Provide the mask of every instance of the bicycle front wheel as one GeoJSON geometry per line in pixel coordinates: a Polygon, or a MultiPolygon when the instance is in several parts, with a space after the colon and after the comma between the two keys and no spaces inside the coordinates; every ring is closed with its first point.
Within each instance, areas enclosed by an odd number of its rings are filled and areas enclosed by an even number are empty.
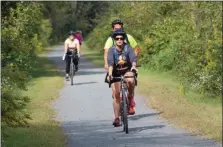
{"type": "Polygon", "coordinates": [[[123,106],[123,124],[124,124],[123,128],[126,133],[127,135],[129,131],[128,130],[128,108],[126,94],[125,89],[123,89],[122,92],[123,106]]]}

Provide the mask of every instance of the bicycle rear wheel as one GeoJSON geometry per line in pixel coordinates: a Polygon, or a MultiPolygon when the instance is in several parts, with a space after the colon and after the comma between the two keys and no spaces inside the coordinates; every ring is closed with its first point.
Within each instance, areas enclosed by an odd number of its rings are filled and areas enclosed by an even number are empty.
{"type": "Polygon", "coordinates": [[[122,93],[123,103],[123,125],[124,123],[123,129],[126,133],[127,135],[129,133],[128,128],[128,107],[126,95],[125,92],[126,94],[125,89],[122,89],[122,93]]]}
{"type": "Polygon", "coordinates": [[[71,60],[70,69],[70,73],[71,85],[73,85],[73,81],[74,71],[74,67],[72,59],[71,60]]]}

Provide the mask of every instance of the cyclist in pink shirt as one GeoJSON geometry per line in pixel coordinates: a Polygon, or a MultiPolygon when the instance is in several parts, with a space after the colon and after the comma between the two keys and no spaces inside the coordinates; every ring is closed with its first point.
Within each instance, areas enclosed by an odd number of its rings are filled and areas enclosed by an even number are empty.
{"type": "Polygon", "coordinates": [[[80,46],[82,45],[83,37],[81,31],[76,31],[74,35],[76,39],[78,39],[80,46]]]}

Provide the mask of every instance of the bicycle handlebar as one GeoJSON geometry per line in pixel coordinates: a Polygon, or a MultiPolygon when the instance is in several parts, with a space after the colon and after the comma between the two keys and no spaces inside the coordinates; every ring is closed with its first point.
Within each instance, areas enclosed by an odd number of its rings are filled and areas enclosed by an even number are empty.
{"type": "MultiPolygon", "coordinates": [[[[117,77],[113,77],[113,79],[122,79],[129,78],[133,78],[137,77],[137,71],[134,69],[131,71],[136,75],[132,76],[125,76],[117,77]]],[[[109,85],[109,89],[111,86],[111,80],[110,78],[109,85]]],[[[141,67],[141,65],[136,65],[136,67],[141,67]]],[[[137,83],[136,84],[137,86],[137,83]]]]}
{"type": "Polygon", "coordinates": [[[113,77],[113,79],[121,79],[130,78],[134,78],[136,76],[122,76],[120,77],[113,77]]]}
{"type": "MultiPolygon", "coordinates": [[[[122,76],[118,77],[113,77],[113,79],[121,79],[122,80],[126,78],[135,78],[137,76],[122,76]]],[[[111,86],[111,79],[109,79],[109,89],[111,86]]],[[[110,78],[110,77],[109,76],[109,78],[110,78]]]]}

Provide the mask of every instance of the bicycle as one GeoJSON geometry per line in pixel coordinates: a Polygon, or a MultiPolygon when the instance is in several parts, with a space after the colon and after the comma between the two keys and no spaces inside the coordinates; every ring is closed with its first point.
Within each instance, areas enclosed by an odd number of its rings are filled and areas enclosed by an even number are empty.
{"type": "Polygon", "coordinates": [[[77,50],[76,49],[74,50],[69,51],[71,52],[71,55],[67,55],[69,56],[71,60],[70,67],[70,73],[71,85],[73,85],[73,78],[76,72],[76,70],[74,70],[74,66],[75,66],[73,61],[75,57],[77,61],[78,56],[77,58],[77,50]]]}
{"type": "MultiPolygon", "coordinates": [[[[127,96],[127,91],[128,91],[127,87],[127,83],[125,81],[126,78],[134,78],[135,80],[135,86],[137,86],[137,79],[136,81],[137,74],[136,70],[132,70],[132,71],[134,74],[134,76],[125,76],[121,75],[120,77],[113,77],[113,79],[121,79],[121,85],[122,101],[120,103],[120,108],[121,122],[121,126],[123,122],[124,126],[123,124],[123,132],[124,130],[127,135],[129,133],[128,128],[128,116],[129,104],[127,96]]],[[[109,81],[109,88],[111,87],[111,83],[109,81]]],[[[111,82],[111,79],[110,80],[111,82]]]]}

